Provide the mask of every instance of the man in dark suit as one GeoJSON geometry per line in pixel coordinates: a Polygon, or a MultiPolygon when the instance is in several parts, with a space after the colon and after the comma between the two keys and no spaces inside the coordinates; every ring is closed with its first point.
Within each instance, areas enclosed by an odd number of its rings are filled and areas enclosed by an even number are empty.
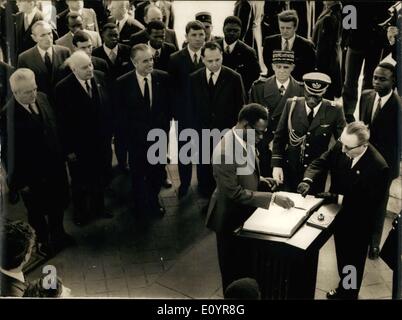
{"type": "Polygon", "coordinates": [[[251,88],[249,98],[250,102],[258,103],[266,107],[269,113],[268,125],[268,129],[262,140],[257,146],[259,152],[261,171],[263,176],[268,177],[272,177],[271,158],[272,153],[270,144],[273,139],[280,118],[288,98],[299,97],[304,95],[303,84],[298,82],[290,75],[294,69],[294,53],[291,51],[273,51],[272,66],[275,75],[268,78],[262,78],[256,81],[251,88]]]}
{"type": "MultiPolygon", "coordinates": [[[[148,5],[145,10],[145,25],[152,21],[163,21],[162,17],[162,13],[160,9],[153,5],[148,5]]],[[[130,41],[130,45],[133,46],[139,43],[148,43],[149,39],[149,33],[145,30],[136,33],[131,36],[130,41]]],[[[165,28],[165,41],[175,46],[176,51],[179,48],[175,31],[171,29],[165,28]]]]}
{"type": "MultiPolygon", "coordinates": [[[[401,99],[393,90],[396,81],[395,72],[395,68],[391,64],[382,62],[374,71],[373,80],[373,85],[374,89],[363,91],[360,100],[360,120],[370,127],[370,142],[380,153],[386,161],[389,167],[389,188],[393,179],[399,178],[401,142],[400,144],[400,137],[401,133],[400,126],[402,122],[401,115],[401,99]]],[[[375,259],[378,257],[379,249],[389,194],[389,189],[388,187],[384,203],[381,208],[380,221],[377,221],[375,231],[371,240],[370,246],[369,257],[375,259]]]]}
{"type": "Polygon", "coordinates": [[[67,20],[69,32],[55,41],[55,44],[63,46],[69,48],[72,53],[74,51],[73,40],[74,34],[79,31],[84,31],[90,36],[92,44],[95,47],[101,46],[102,42],[98,32],[89,30],[85,30],[83,26],[83,18],[78,13],[74,12],[70,12],[67,16],[67,20]]]}
{"type": "Polygon", "coordinates": [[[129,1],[111,1],[110,8],[110,12],[111,16],[108,19],[108,23],[113,23],[117,26],[119,34],[119,42],[126,45],[129,45],[130,37],[134,34],[140,31],[145,29],[144,25],[134,18],[128,14],[128,12],[130,5],[129,1]]]}
{"type": "MultiPolygon", "coordinates": [[[[116,102],[118,119],[116,133],[120,143],[127,147],[129,155],[129,165],[131,173],[136,209],[136,213],[142,215],[152,213],[164,214],[164,208],[159,204],[158,195],[162,185],[164,167],[163,163],[151,164],[147,156],[147,152],[151,144],[146,138],[151,129],[163,130],[167,135],[169,130],[169,111],[170,107],[169,78],[167,73],[153,68],[153,57],[150,47],[144,44],[138,44],[131,49],[131,56],[135,69],[119,78],[116,84],[116,102]]],[[[166,157],[166,154],[161,156],[166,157]]]]}
{"type": "Polygon", "coordinates": [[[77,50],[67,61],[73,73],[68,76],[58,83],[56,87],[56,99],[64,151],[68,160],[68,164],[71,178],[73,204],[74,208],[74,222],[79,225],[86,223],[91,216],[111,217],[111,215],[105,212],[104,201],[104,188],[109,180],[110,172],[112,121],[111,107],[104,76],[102,72],[94,71],[91,60],[86,53],[77,50]]]}
{"type": "MultiPolygon", "coordinates": [[[[302,179],[305,170],[309,164],[327,150],[332,136],[336,139],[340,136],[345,125],[345,120],[342,108],[327,100],[322,97],[332,80],[327,75],[316,72],[306,74],[303,78],[305,85],[304,97],[295,97],[287,100],[274,135],[272,156],[273,176],[279,183],[283,183],[285,191],[295,192],[298,184],[302,179]]],[[[318,192],[324,191],[326,176],[323,176],[315,183],[313,191],[318,192]]]]}
{"type": "Polygon", "coordinates": [[[92,54],[92,58],[96,57],[101,59],[107,62],[108,67],[109,71],[109,75],[112,80],[116,79],[120,76],[132,70],[133,66],[130,60],[130,47],[123,44],[118,43],[118,39],[119,35],[117,26],[112,23],[108,23],[103,26],[102,32],[103,46],[93,49],[92,54]]]}
{"type": "Polygon", "coordinates": [[[43,20],[43,16],[36,6],[36,1],[18,1],[17,4],[19,11],[15,16],[15,29],[16,45],[16,49],[17,55],[35,46],[36,42],[31,38],[32,29],[33,25],[39,20],[43,20]]]}
{"type": "Polygon", "coordinates": [[[11,96],[11,90],[9,86],[9,79],[14,70],[15,69],[11,66],[1,61],[0,62],[0,111],[1,111],[3,107],[11,96]]]}
{"type": "Polygon", "coordinates": [[[260,67],[255,50],[250,47],[240,40],[239,41],[241,30],[241,21],[238,17],[230,16],[225,19],[223,29],[224,35],[224,39],[218,40],[216,41],[221,47],[223,51],[223,65],[228,67],[239,73],[242,77],[243,82],[246,92],[248,92],[253,82],[258,79],[260,72],[260,67]]]}
{"type": "Polygon", "coordinates": [[[357,299],[363,277],[367,251],[370,240],[380,207],[384,200],[388,186],[389,169],[384,159],[380,154],[369,142],[370,132],[363,122],[354,122],[347,125],[343,131],[339,141],[328,151],[324,153],[310,164],[305,173],[303,181],[298,185],[298,192],[305,196],[320,174],[330,169],[331,177],[330,191],[316,196],[325,198],[327,202],[341,203],[342,207],[335,220],[334,233],[338,270],[340,281],[337,288],[327,293],[327,299],[357,299]],[[354,267],[353,274],[346,268],[354,267]]]}
{"type": "Polygon", "coordinates": [[[276,186],[276,182],[272,179],[260,178],[259,161],[254,151],[255,144],[246,138],[250,136],[246,131],[252,130],[255,134],[255,143],[258,143],[267,127],[268,119],[267,111],[263,106],[256,104],[248,104],[241,109],[236,126],[227,132],[214,149],[212,160],[214,178],[217,186],[211,198],[206,219],[206,226],[216,233],[218,256],[224,291],[232,281],[242,278],[251,276],[251,249],[245,241],[233,234],[234,230],[242,226],[257,207],[268,208],[272,202],[282,207],[287,208],[293,207],[294,203],[287,197],[277,194],[261,191],[263,189],[268,190],[276,186]]]}
{"type": "MultiPolygon", "coordinates": [[[[190,75],[190,113],[191,117],[189,125],[197,131],[201,137],[202,129],[217,129],[222,131],[231,127],[236,121],[238,113],[244,104],[246,99],[243,85],[241,77],[238,73],[222,65],[222,50],[218,43],[212,42],[207,42],[204,46],[201,51],[202,60],[205,66],[190,75]]],[[[212,193],[215,187],[215,183],[212,172],[212,167],[210,163],[203,163],[204,152],[211,154],[214,147],[212,144],[209,150],[205,150],[201,147],[199,151],[200,162],[197,166],[198,189],[202,195],[208,198],[212,193]]],[[[201,141],[200,145],[204,145],[207,141],[201,141]]],[[[212,139],[208,142],[213,142],[212,139]]]]}
{"type": "Polygon", "coordinates": [[[84,8],[82,0],[70,0],[66,1],[68,8],[57,15],[56,20],[57,18],[57,30],[60,37],[64,35],[69,31],[67,27],[67,15],[71,12],[75,12],[81,15],[83,19],[83,25],[84,29],[98,32],[99,34],[99,29],[96,14],[94,10],[90,8],[84,8]]]}
{"type": "Polygon", "coordinates": [[[380,61],[383,48],[386,42],[386,38],[384,30],[379,25],[388,18],[388,9],[393,2],[385,2],[348,0],[344,1],[344,5],[352,5],[355,7],[357,16],[360,17],[357,24],[357,28],[352,28],[344,31],[345,45],[347,49],[345,57],[345,77],[342,90],[342,94],[344,111],[347,122],[351,122],[355,121],[354,114],[356,108],[358,97],[358,88],[359,78],[362,72],[363,62],[364,62],[362,90],[372,89],[372,78],[374,70],[380,61]]]}
{"type": "MultiPolygon", "coordinates": [[[[108,23],[103,27],[102,34],[104,45],[93,50],[92,55],[92,59],[96,57],[104,60],[107,62],[109,70],[109,77],[114,82],[117,78],[134,69],[134,67],[130,59],[130,47],[123,44],[118,43],[118,30],[116,25],[112,23],[108,23]]],[[[126,172],[128,168],[127,159],[127,150],[123,150],[115,134],[114,141],[115,152],[119,168],[122,172],[126,172]]],[[[114,113],[120,108],[118,106],[114,106],[114,113]]]]}
{"type": "MultiPolygon", "coordinates": [[[[189,119],[191,119],[188,105],[190,97],[189,96],[189,75],[193,72],[203,67],[201,59],[201,49],[205,42],[205,29],[202,23],[198,21],[191,21],[186,26],[186,36],[188,43],[187,47],[171,55],[168,68],[173,86],[173,104],[174,108],[172,111],[174,119],[178,122],[178,127],[177,129],[179,134],[184,129],[190,127],[189,119]]],[[[179,198],[184,197],[187,193],[191,181],[192,169],[192,165],[184,164],[179,161],[178,167],[181,184],[179,188],[179,198]]],[[[179,141],[179,149],[182,142],[179,141]]]]}
{"type": "Polygon", "coordinates": [[[20,221],[2,222],[0,226],[0,242],[2,258],[0,261],[0,297],[23,297],[25,291],[29,285],[25,280],[25,277],[22,271],[23,267],[29,262],[35,242],[35,233],[31,226],[24,222],[20,221]]]}
{"type": "Polygon", "coordinates": [[[164,0],[160,1],[150,0],[152,1],[144,1],[136,7],[135,12],[135,16],[141,23],[146,24],[147,7],[151,5],[158,7],[158,9],[160,9],[162,16],[162,20],[160,21],[163,21],[167,28],[173,28],[174,26],[174,16],[172,3],[169,1],[164,0]]]}
{"type": "Polygon", "coordinates": [[[159,70],[168,71],[168,66],[170,55],[177,51],[175,47],[172,44],[165,42],[165,37],[166,29],[164,23],[160,21],[156,20],[157,21],[152,21],[148,24],[146,29],[149,35],[149,40],[148,44],[150,47],[153,54],[154,60],[154,67],[159,70]]]}
{"type": "Polygon", "coordinates": [[[275,50],[289,50],[294,51],[295,57],[295,68],[293,72],[293,76],[296,80],[301,81],[304,74],[313,71],[315,66],[315,55],[314,44],[310,41],[296,34],[296,32],[298,25],[298,17],[296,11],[292,10],[287,10],[282,12],[278,15],[278,19],[280,34],[275,35],[265,38],[263,46],[263,56],[264,62],[268,70],[268,76],[272,75],[273,71],[271,67],[272,61],[272,52],[275,50]]]}
{"type": "Polygon", "coordinates": [[[64,47],[52,44],[53,42],[53,36],[51,27],[46,21],[37,21],[32,27],[32,36],[37,45],[34,47],[20,54],[18,58],[18,68],[30,68],[35,74],[36,82],[38,86],[38,91],[45,93],[48,97],[51,103],[54,101],[54,87],[59,80],[63,73],[64,63],[66,59],[70,56],[70,50],[64,47]]]}
{"type": "Polygon", "coordinates": [[[57,130],[55,116],[53,110],[44,94],[37,91],[34,73],[30,69],[23,68],[16,70],[10,78],[10,85],[14,96],[6,105],[1,115],[0,132],[1,130],[2,160],[7,172],[7,182],[11,193],[15,194],[20,192],[27,210],[29,223],[35,230],[39,243],[50,254],[62,249],[66,245],[71,244],[71,237],[65,233],[63,225],[64,211],[67,207],[69,202],[68,182],[64,159],[57,130]]]}
{"type": "Polygon", "coordinates": [[[73,39],[73,43],[74,51],[82,51],[86,53],[91,59],[94,69],[100,71],[104,73],[106,77],[110,77],[109,70],[109,66],[107,62],[103,59],[92,55],[93,48],[92,41],[89,35],[84,31],[77,31],[74,35],[73,39]]]}
{"type": "Polygon", "coordinates": [[[316,51],[316,67],[318,71],[328,74],[331,79],[331,84],[326,93],[325,98],[332,100],[336,97],[339,98],[341,95],[342,86],[341,63],[342,54],[341,49],[342,23],[343,18],[342,13],[342,5],[340,1],[328,1],[325,5],[325,9],[319,17],[314,28],[312,40],[315,45],[316,51]]]}

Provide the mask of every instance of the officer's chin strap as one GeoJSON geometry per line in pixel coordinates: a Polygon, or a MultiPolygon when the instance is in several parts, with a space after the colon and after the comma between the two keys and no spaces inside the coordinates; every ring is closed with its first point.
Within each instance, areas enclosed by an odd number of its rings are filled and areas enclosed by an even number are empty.
{"type": "Polygon", "coordinates": [[[305,147],[306,135],[304,135],[300,137],[295,133],[295,131],[292,126],[292,122],[291,120],[292,114],[296,104],[297,98],[296,96],[292,98],[292,105],[291,103],[288,119],[288,124],[289,142],[291,146],[296,147],[300,146],[301,151],[300,154],[300,161],[303,161],[304,157],[305,147]]]}

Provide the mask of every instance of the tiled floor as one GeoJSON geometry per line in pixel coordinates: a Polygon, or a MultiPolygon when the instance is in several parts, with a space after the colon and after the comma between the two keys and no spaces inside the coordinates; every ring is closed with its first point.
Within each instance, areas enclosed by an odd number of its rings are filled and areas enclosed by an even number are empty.
{"type": "MultiPolygon", "coordinates": [[[[78,242],[77,246],[65,250],[46,263],[55,266],[65,285],[72,289],[72,295],[76,297],[122,297],[145,298],[222,298],[222,294],[214,234],[206,229],[204,225],[205,216],[201,212],[201,208],[207,204],[207,200],[201,198],[197,195],[195,182],[189,195],[180,202],[176,198],[176,190],[179,183],[175,166],[169,166],[169,174],[174,184],[173,188],[161,190],[161,198],[167,210],[165,217],[150,217],[146,219],[139,219],[130,212],[130,187],[127,176],[118,176],[113,183],[113,188],[116,192],[116,196],[108,199],[108,206],[115,216],[111,220],[97,220],[84,227],[77,227],[72,223],[70,209],[66,214],[65,223],[66,229],[78,242]]],[[[380,260],[367,260],[366,273],[360,295],[360,299],[389,299],[391,295],[391,270],[380,260]]],[[[316,299],[324,299],[326,291],[337,285],[336,259],[332,237],[320,251],[316,293],[316,299]]],[[[6,206],[6,212],[9,217],[24,219],[25,214],[23,206],[20,202],[17,206],[6,206]]],[[[40,275],[42,269],[38,266],[27,278],[34,279],[40,275]]],[[[384,235],[388,234],[391,220],[387,218],[384,235]]]]}

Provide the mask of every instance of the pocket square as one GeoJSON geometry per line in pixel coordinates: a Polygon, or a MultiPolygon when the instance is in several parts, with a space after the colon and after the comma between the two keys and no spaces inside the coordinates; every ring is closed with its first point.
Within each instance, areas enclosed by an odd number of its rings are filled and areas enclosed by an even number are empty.
{"type": "Polygon", "coordinates": [[[325,128],[330,126],[330,124],[323,124],[319,126],[325,128]]]}

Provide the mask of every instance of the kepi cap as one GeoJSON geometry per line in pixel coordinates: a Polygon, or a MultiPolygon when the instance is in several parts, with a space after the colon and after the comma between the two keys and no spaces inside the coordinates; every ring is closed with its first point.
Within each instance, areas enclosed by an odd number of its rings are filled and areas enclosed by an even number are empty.
{"type": "Polygon", "coordinates": [[[281,50],[274,50],[272,54],[272,62],[273,64],[277,63],[294,64],[294,53],[293,51],[281,50]]]}
{"type": "Polygon", "coordinates": [[[195,15],[195,18],[197,21],[211,23],[212,25],[212,17],[210,12],[200,12],[195,15]]]}
{"type": "Polygon", "coordinates": [[[319,72],[310,72],[312,73],[308,73],[303,76],[304,86],[306,91],[311,94],[318,95],[323,95],[326,91],[326,90],[331,83],[331,78],[326,74],[319,72]]]}

